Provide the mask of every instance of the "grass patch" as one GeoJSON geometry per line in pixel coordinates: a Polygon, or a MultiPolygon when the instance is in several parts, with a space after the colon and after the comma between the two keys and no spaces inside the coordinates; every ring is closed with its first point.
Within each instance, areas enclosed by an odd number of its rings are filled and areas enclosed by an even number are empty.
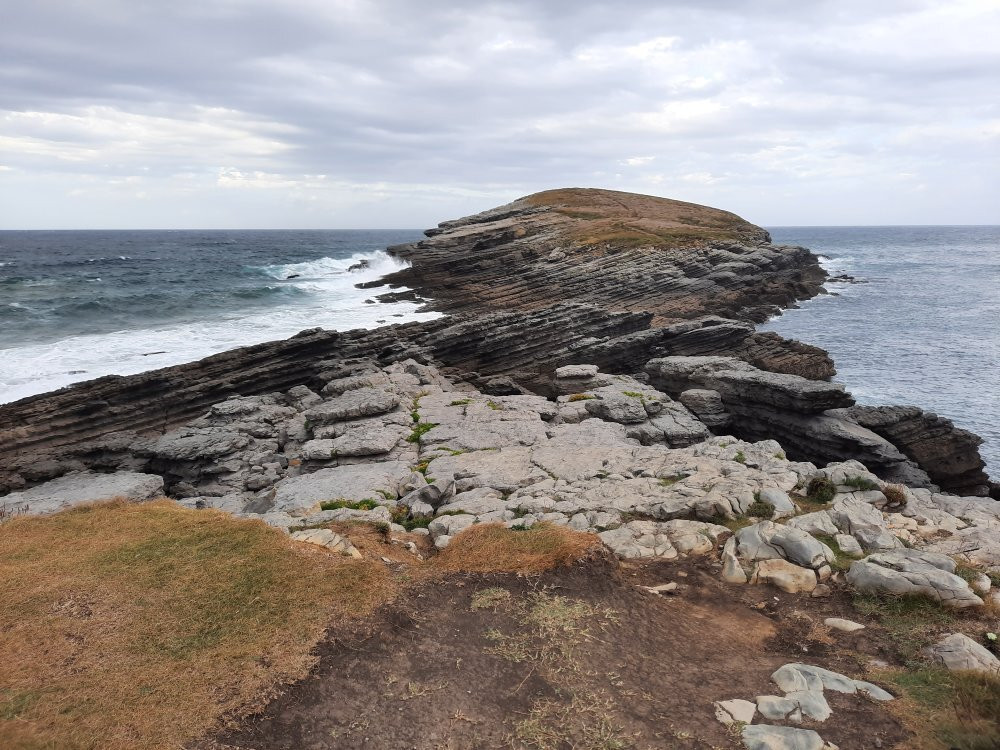
{"type": "Polygon", "coordinates": [[[77,749],[176,748],[209,729],[221,715],[241,707],[279,683],[304,676],[313,661],[310,652],[332,616],[365,615],[394,594],[395,586],[384,567],[308,549],[260,522],[241,520],[216,510],[187,510],[167,500],[140,504],[116,502],[81,507],[49,516],[14,519],[0,527],[0,665],[0,747],[77,749]]]}
{"type": "Polygon", "coordinates": [[[472,597],[470,606],[472,610],[485,609],[496,609],[502,604],[510,603],[511,595],[509,591],[500,587],[490,587],[477,592],[472,597]]]}
{"type": "Polygon", "coordinates": [[[735,461],[741,464],[746,464],[746,457],[743,451],[738,451],[734,457],[734,461],[735,461]]]}
{"type": "Polygon", "coordinates": [[[708,518],[707,523],[723,526],[727,528],[735,534],[738,531],[752,525],[757,521],[746,516],[738,516],[732,519],[719,515],[708,518]]]}
{"type": "Polygon", "coordinates": [[[601,542],[596,536],[544,523],[519,531],[510,530],[500,523],[474,524],[461,532],[431,561],[435,566],[444,571],[538,573],[553,568],[573,563],[601,550],[601,542]]]}
{"type": "Polygon", "coordinates": [[[747,515],[755,518],[770,519],[774,516],[775,506],[770,503],[763,501],[756,497],[754,502],[750,504],[747,510],[747,515]]]}
{"type": "Polygon", "coordinates": [[[417,422],[414,426],[412,431],[406,440],[411,443],[418,443],[422,436],[438,425],[436,423],[422,422],[417,422]]]}
{"type": "Polygon", "coordinates": [[[814,538],[826,545],[832,550],[835,556],[835,560],[829,563],[832,570],[836,571],[845,572],[848,570],[855,559],[842,551],[834,536],[823,534],[813,534],[814,538]]]}
{"type": "Polygon", "coordinates": [[[353,509],[354,510],[369,511],[379,507],[378,501],[370,498],[366,498],[359,501],[352,501],[344,499],[340,499],[327,501],[321,501],[320,506],[321,510],[353,509]]]}
{"type": "Polygon", "coordinates": [[[778,460],[787,460],[786,454],[783,452],[778,452],[774,454],[773,453],[773,458],[777,459],[778,460]]]}
{"type": "Polygon", "coordinates": [[[659,479],[659,485],[663,487],[668,487],[672,486],[683,479],[687,478],[688,475],[682,475],[679,475],[667,477],[663,477],[659,479]]]}
{"type": "Polygon", "coordinates": [[[581,393],[577,393],[569,396],[567,400],[569,402],[578,402],[587,400],[591,400],[595,398],[595,396],[589,394],[581,393]]]}
{"type": "Polygon", "coordinates": [[[489,400],[486,405],[492,410],[497,411],[505,409],[502,404],[489,400]]]}
{"type": "Polygon", "coordinates": [[[953,624],[957,616],[939,603],[927,597],[918,595],[890,596],[856,592],[853,597],[853,605],[860,614],[877,619],[896,646],[900,656],[908,664],[919,663],[921,649],[929,643],[935,630],[953,624]]]}
{"type": "Polygon", "coordinates": [[[449,405],[454,407],[455,406],[462,406],[470,404],[473,400],[469,398],[461,399],[452,401],[449,405]]]}
{"type": "Polygon", "coordinates": [[[915,740],[921,750],[996,750],[1000,745],[1000,676],[973,672],[952,672],[940,666],[923,666],[909,671],[890,673],[884,676],[902,693],[901,699],[888,705],[917,736],[915,740]]]}
{"type": "Polygon", "coordinates": [[[523,599],[513,600],[504,589],[488,589],[479,593],[490,608],[503,608],[517,624],[509,633],[495,628],[487,629],[486,638],[493,644],[488,651],[508,661],[530,665],[529,675],[538,671],[556,690],[557,696],[539,698],[532,702],[527,717],[515,725],[514,734],[519,746],[544,750],[575,748],[582,750],[608,750],[634,747],[631,739],[613,719],[616,705],[610,695],[591,684],[590,676],[577,655],[590,644],[610,625],[619,624],[619,618],[613,610],[543,590],[531,593],[523,599]]]}
{"type": "Polygon", "coordinates": [[[844,485],[856,490],[865,491],[879,490],[879,485],[874,482],[873,481],[863,477],[847,477],[844,481],[844,485]]]}

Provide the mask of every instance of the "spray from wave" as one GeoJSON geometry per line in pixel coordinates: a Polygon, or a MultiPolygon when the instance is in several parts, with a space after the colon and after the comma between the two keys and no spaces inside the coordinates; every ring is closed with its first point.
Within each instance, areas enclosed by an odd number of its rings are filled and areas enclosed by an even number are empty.
{"type": "MultiPolygon", "coordinates": [[[[0,363],[0,404],[108,374],[126,375],[192,361],[233,348],[286,338],[308,328],[346,330],[437,318],[439,313],[418,312],[418,305],[411,302],[377,303],[370,292],[354,286],[406,267],[382,250],[342,257],[323,257],[303,262],[243,267],[243,273],[261,280],[218,294],[218,310],[202,304],[201,310],[213,310],[211,315],[201,313],[170,323],[122,326],[122,330],[67,336],[54,341],[24,345],[4,350],[0,363]]],[[[139,300],[123,297],[122,303],[77,301],[64,304],[58,314],[113,316],[139,300]]],[[[147,300],[161,309],[198,302],[180,290],[171,298],[147,300]]],[[[0,319],[23,315],[26,311],[10,307],[0,309],[0,319]]]]}

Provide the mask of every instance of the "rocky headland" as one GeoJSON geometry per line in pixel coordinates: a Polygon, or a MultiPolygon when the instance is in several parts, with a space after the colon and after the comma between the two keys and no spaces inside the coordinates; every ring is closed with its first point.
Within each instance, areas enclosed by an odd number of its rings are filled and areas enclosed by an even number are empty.
{"type": "MultiPolygon", "coordinates": [[[[845,592],[920,596],[950,610],[980,614],[998,605],[993,582],[1000,579],[1000,506],[991,497],[976,436],[914,406],[860,407],[833,377],[833,364],[823,350],[754,330],[754,322],[821,292],[826,275],[808,249],[773,245],[766,232],[729,213],[675,201],[605,191],[563,190],[534,195],[482,214],[442,224],[419,243],[390,249],[411,266],[383,280],[381,295],[409,295],[446,314],[433,322],[342,333],[314,330],[284,341],[240,349],[186,365],[129,377],[105,378],[0,407],[0,514],[46,514],[109,496],[141,501],[165,495],[192,509],[213,508],[287,530],[295,539],[355,558],[362,555],[337,523],[377,523],[416,552],[421,539],[428,554],[445,549],[468,528],[491,523],[522,529],[549,524],[595,534],[614,556],[624,561],[701,559],[725,586],[773,585],[787,594],[822,600],[845,592]]],[[[796,661],[772,674],[781,695],[736,697],[707,706],[751,748],[833,748],[824,723],[830,716],[829,693],[845,693],[879,703],[895,697],[882,686],[796,661]]],[[[1000,660],[958,631],[927,653],[944,665],[998,670],[1000,660]]]]}

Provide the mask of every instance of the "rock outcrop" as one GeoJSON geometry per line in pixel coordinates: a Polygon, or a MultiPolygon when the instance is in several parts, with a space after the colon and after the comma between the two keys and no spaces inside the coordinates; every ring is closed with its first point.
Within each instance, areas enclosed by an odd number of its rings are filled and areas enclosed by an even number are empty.
{"type": "Polygon", "coordinates": [[[978,450],[981,439],[944,419],[912,407],[866,407],[853,405],[853,398],[839,384],[761,370],[743,360],[725,356],[671,357],[652,359],[644,366],[652,384],[691,406],[715,430],[725,430],[749,440],[777,439],[795,459],[818,463],[856,459],[884,479],[916,487],[941,488],[957,494],[987,496],[990,490],[978,450]]]}
{"type": "MultiPolygon", "coordinates": [[[[0,407],[0,493],[19,490],[75,470],[151,470],[170,474],[170,463],[191,452],[207,460],[207,441],[219,461],[254,438],[262,454],[275,451],[275,444],[254,437],[253,430],[213,433],[210,417],[162,443],[159,437],[229,398],[285,393],[251,418],[263,432],[289,408],[307,410],[300,400],[331,395],[322,388],[363,361],[377,368],[406,360],[436,364],[453,380],[492,395],[571,395],[555,373],[561,367],[586,362],[614,375],[638,374],[637,393],[648,376],[656,390],[672,395],[652,412],[590,381],[573,386],[590,391],[593,403],[579,406],[588,415],[624,424],[629,437],[681,447],[701,440],[712,431],[756,441],[777,439],[793,458],[818,463],[860,459],[880,477],[910,485],[982,496],[989,492],[974,436],[935,416],[907,407],[876,409],[856,406],[841,386],[824,381],[834,374],[831,359],[821,349],[754,331],[754,322],[819,292],[826,276],[815,257],[803,248],[771,245],[766,232],[727,212],[664,199],[595,190],[561,190],[537,194],[488,212],[440,225],[424,241],[391,249],[412,266],[373,284],[411,290],[389,293],[429,298],[428,306],[448,314],[428,322],[342,332],[309,330],[287,340],[238,349],[188,364],[126,377],[106,377],[0,407]],[[664,369],[665,358],[706,358],[704,366],[664,369]]],[[[302,456],[314,461],[328,454],[358,458],[390,450],[406,427],[398,422],[370,430],[317,430],[302,456]]],[[[373,417],[396,406],[368,402],[375,394],[344,393],[335,403],[312,404],[301,419],[319,425],[346,416],[373,417]]],[[[274,473],[266,469],[254,482],[267,482],[274,473]]]]}

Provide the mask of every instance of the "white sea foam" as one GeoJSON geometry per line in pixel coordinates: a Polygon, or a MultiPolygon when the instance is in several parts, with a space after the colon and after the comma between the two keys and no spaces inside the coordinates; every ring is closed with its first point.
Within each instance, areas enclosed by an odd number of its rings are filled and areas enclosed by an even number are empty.
{"type": "Polygon", "coordinates": [[[0,404],[105,375],[130,375],[157,368],[189,362],[233,348],[286,338],[303,330],[317,327],[334,330],[370,329],[389,324],[435,319],[440,313],[417,312],[418,304],[407,302],[368,304],[364,301],[385,290],[357,290],[354,284],[372,280],[406,266],[381,251],[343,259],[325,258],[304,263],[268,267],[262,270],[274,277],[299,286],[309,292],[300,303],[278,308],[264,308],[248,313],[153,328],[74,336],[48,343],[16,347],[0,351],[0,404]],[[369,267],[350,273],[349,267],[367,259],[369,267]],[[295,273],[300,277],[286,280],[295,273]]]}

